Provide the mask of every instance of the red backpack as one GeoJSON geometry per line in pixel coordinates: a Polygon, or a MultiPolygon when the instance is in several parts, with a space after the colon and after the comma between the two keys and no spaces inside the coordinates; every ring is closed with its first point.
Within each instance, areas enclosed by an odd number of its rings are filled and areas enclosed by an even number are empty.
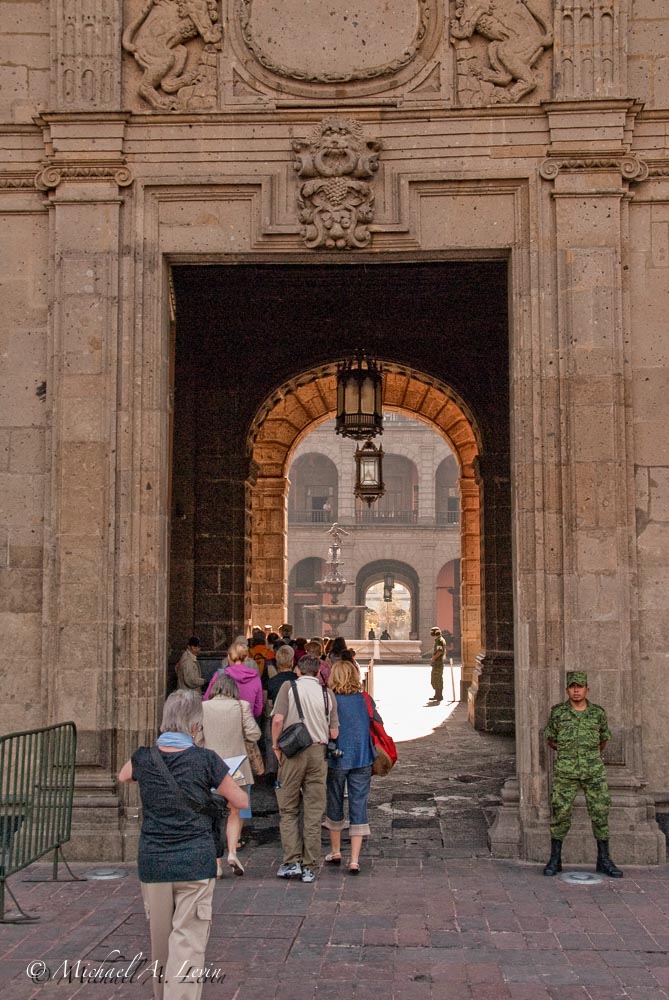
{"type": "Polygon", "coordinates": [[[370,735],[377,754],[372,767],[372,773],[381,776],[387,775],[397,761],[398,757],[395,743],[385,730],[383,724],[374,719],[374,708],[370,697],[367,692],[363,692],[370,719],[370,735]]]}

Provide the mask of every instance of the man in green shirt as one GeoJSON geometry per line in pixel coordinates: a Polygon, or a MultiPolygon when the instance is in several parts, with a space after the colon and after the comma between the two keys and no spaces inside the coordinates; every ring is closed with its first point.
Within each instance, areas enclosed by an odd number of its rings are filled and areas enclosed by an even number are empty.
{"type": "Polygon", "coordinates": [[[609,855],[609,832],[608,821],[611,799],[606,779],[602,753],[611,736],[605,709],[588,701],[587,674],[583,671],[569,671],[567,675],[567,700],[553,707],[544,734],[550,747],[557,751],[551,798],[552,817],[551,828],[551,855],[543,874],[552,877],[562,870],[561,861],[562,843],[570,827],[573,804],[579,787],[583,789],[587,808],[598,849],[596,870],[614,878],[620,878],[624,875],[614,864],[609,855]]]}

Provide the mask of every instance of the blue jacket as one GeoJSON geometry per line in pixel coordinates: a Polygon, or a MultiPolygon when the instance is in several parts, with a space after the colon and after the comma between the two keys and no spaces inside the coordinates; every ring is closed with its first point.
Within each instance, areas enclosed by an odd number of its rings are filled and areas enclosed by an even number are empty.
{"type": "Polygon", "coordinates": [[[370,733],[370,720],[366,702],[362,692],[351,694],[335,694],[339,721],[339,735],[337,741],[338,748],[343,751],[343,757],[336,759],[328,759],[328,766],[334,768],[346,771],[371,765],[376,755],[372,743],[370,733]]]}

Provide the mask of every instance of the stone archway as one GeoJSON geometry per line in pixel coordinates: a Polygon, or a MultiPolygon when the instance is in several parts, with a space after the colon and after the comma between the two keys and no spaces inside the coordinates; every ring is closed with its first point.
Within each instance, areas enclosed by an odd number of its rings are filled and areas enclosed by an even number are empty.
{"type": "MultiPolygon", "coordinates": [[[[374,584],[383,581],[385,573],[389,572],[393,574],[396,583],[402,584],[409,591],[411,602],[411,618],[409,626],[409,632],[420,632],[420,582],[418,574],[413,567],[396,559],[382,559],[371,563],[367,563],[359,569],[356,578],[356,604],[366,604],[365,597],[370,587],[374,584]]],[[[364,639],[364,632],[359,633],[364,639]]]]}
{"type": "MultiPolygon", "coordinates": [[[[286,548],[287,470],[291,455],[299,443],[316,425],[333,416],[336,409],[336,363],[304,373],[280,387],[261,406],[251,427],[248,443],[252,466],[251,591],[251,618],[266,621],[282,620],[286,612],[287,553],[286,548]]],[[[430,426],[445,438],[459,465],[462,503],[461,538],[463,686],[468,686],[474,678],[477,656],[481,649],[481,496],[475,465],[482,449],[475,421],[466,406],[448,386],[429,376],[391,363],[385,363],[384,408],[404,412],[430,426]]]]}

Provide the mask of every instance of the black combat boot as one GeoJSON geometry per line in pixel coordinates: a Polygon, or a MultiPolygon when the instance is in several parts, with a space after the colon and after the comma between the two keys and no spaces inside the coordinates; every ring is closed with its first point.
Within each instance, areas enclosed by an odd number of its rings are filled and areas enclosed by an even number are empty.
{"type": "Polygon", "coordinates": [[[561,857],[562,841],[554,839],[551,839],[551,854],[549,860],[544,869],[543,874],[546,876],[554,876],[562,871],[561,857]]]}
{"type": "Polygon", "coordinates": [[[616,867],[609,855],[609,844],[608,840],[597,840],[598,855],[597,858],[596,871],[604,874],[612,878],[623,878],[623,872],[616,867]]]}

